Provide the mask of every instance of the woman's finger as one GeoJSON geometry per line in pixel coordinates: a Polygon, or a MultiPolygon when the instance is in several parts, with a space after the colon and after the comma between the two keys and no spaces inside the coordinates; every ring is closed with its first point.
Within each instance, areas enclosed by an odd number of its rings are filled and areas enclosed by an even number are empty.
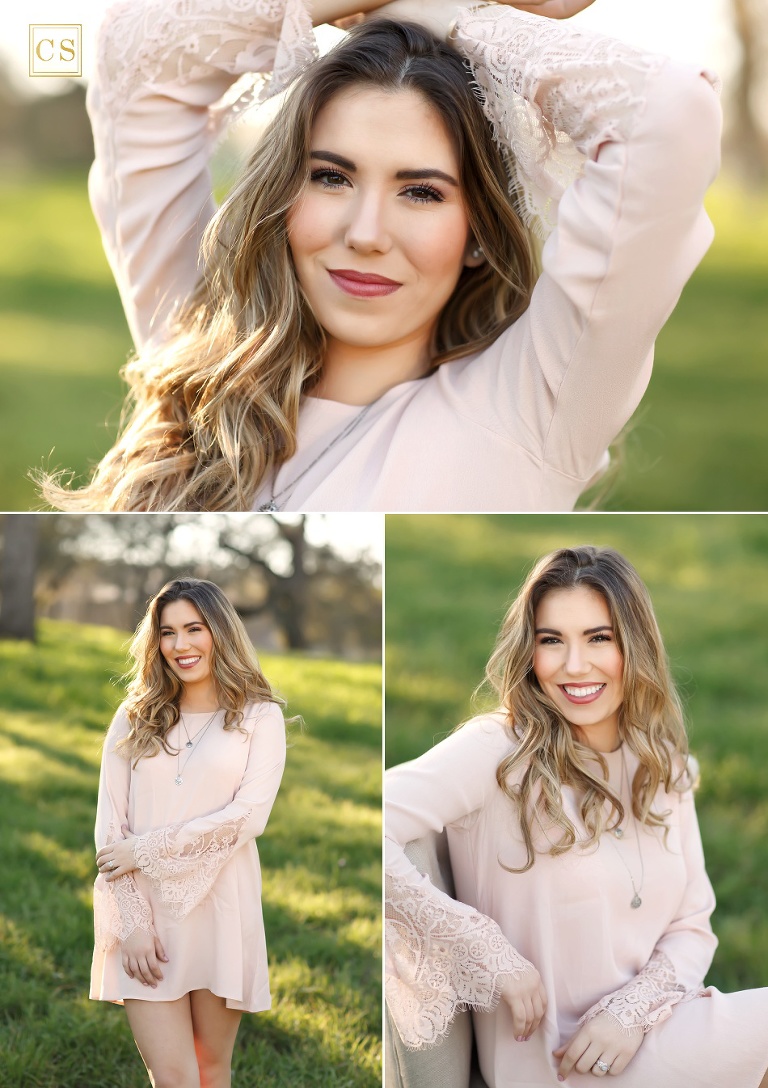
{"type": "Polygon", "coordinates": [[[601,1057],[602,1047],[598,1044],[591,1041],[575,1064],[576,1071],[583,1073],[589,1073],[593,1068],[595,1064],[601,1057]]]}
{"type": "MultiPolygon", "coordinates": [[[[582,1032],[578,1032],[571,1040],[564,1051],[558,1072],[558,1080],[564,1080],[570,1073],[584,1052],[586,1041],[583,1036],[582,1032]]],[[[562,1046],[559,1051],[563,1051],[562,1046]]]]}
{"type": "Polygon", "coordinates": [[[168,962],[168,957],[160,940],[156,935],[154,939],[155,947],[155,953],[158,959],[164,962],[168,962]]]}
{"type": "Polygon", "coordinates": [[[146,956],[142,956],[139,960],[139,969],[142,980],[146,985],[156,989],[156,983],[148,962],[146,956]]]}

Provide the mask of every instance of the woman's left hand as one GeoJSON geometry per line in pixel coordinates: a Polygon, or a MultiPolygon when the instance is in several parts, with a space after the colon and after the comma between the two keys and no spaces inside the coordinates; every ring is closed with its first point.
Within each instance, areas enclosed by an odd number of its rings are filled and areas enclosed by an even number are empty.
{"type": "Polygon", "coordinates": [[[108,882],[127,874],[137,868],[134,855],[134,844],[136,837],[132,834],[127,826],[123,824],[122,831],[126,837],[99,850],[96,856],[96,862],[100,872],[104,874],[108,882]]]}
{"type": "Polygon", "coordinates": [[[610,1014],[602,1012],[581,1027],[567,1044],[554,1051],[554,1057],[561,1060],[557,1079],[564,1080],[574,1068],[581,1073],[591,1073],[597,1077],[618,1075],[622,1073],[642,1044],[645,1036],[641,1030],[628,1035],[610,1014]],[[609,1067],[607,1071],[597,1068],[595,1063],[599,1060],[609,1067]]]}

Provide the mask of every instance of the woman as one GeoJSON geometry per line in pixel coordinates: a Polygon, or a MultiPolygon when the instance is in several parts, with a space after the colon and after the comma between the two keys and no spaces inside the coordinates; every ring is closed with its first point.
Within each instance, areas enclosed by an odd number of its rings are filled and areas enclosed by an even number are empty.
{"type": "Polygon", "coordinates": [[[96,823],[95,945],[90,997],[124,1004],[131,1030],[155,1088],[224,1088],[230,1084],[231,1056],[242,1012],[257,1012],[270,1008],[258,854],[252,841],[263,832],[282,777],[285,760],[285,731],[280,702],[258,667],[247,633],[231,604],[215,585],[195,578],[170,581],[151,601],[130,649],[135,662],[127,697],[114,718],[104,745],[96,823]]]}
{"type": "Polygon", "coordinates": [[[387,995],[390,1013],[406,1045],[419,1048],[440,1039],[458,1008],[472,1006],[481,1072],[490,1088],[592,1083],[592,1077],[613,1076],[624,1088],[702,1088],[731,1083],[750,1088],[768,1085],[768,1052],[763,1029],[768,1013],[768,988],[726,995],[702,984],[717,943],[709,922],[715,899],[705,869],[693,800],[694,766],[688,755],[682,716],[648,593],[633,567],[614,550],[587,546],[556,551],[536,564],[506,617],[486,674],[499,697],[499,711],[475,718],[417,760],[390,771],[386,785],[389,964],[387,995]],[[446,828],[456,899],[439,892],[407,861],[405,844],[446,828]]]}
{"type": "Polygon", "coordinates": [[[335,51],[315,62],[311,25],[377,7],[377,0],[316,0],[309,12],[299,0],[194,0],[181,6],[147,0],[114,6],[106,16],[88,101],[97,152],[89,189],[138,353],[126,370],[133,402],[121,436],[87,487],[71,492],[49,476],[43,490],[50,504],[65,509],[567,510],[607,465],[607,448],[633,413],[649,380],[654,340],[712,237],[701,202],[719,159],[719,107],[709,81],[697,72],[555,20],[586,7],[592,0],[559,0],[464,9],[436,0],[399,0],[378,11],[424,24],[377,20],[354,29],[335,51]],[[215,214],[207,166],[223,95],[242,72],[270,72],[274,92],[304,69],[233,192],[215,214]],[[547,237],[538,283],[528,226],[547,237]]]}

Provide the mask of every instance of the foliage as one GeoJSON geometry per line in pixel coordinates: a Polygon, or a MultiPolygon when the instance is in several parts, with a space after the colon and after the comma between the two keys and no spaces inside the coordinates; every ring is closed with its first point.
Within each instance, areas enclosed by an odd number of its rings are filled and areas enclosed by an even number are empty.
{"type": "MultiPolygon", "coordinates": [[[[113,679],[125,668],[124,635],[111,629],[42,621],[39,644],[0,643],[0,687],[5,705],[0,728],[0,819],[5,830],[0,845],[3,893],[0,921],[0,1088],[138,1088],[148,1081],[121,1009],[87,998],[92,938],[91,884],[95,874],[92,836],[101,742],[110,713],[121,697],[113,679]]],[[[263,669],[307,724],[292,726],[286,775],[266,833],[259,843],[264,879],[264,911],[271,970],[272,1012],[244,1017],[235,1051],[233,1083],[240,1088],[293,1088],[297,1085],[372,1088],[380,1083],[380,671],[377,666],[283,656],[262,658],[263,669]]]]}
{"type": "Polygon", "coordinates": [[[675,676],[686,704],[692,750],[700,761],[702,782],[697,801],[708,868],[719,901],[713,923],[721,943],[708,981],[726,990],[768,984],[768,924],[763,906],[768,896],[768,681],[766,672],[768,596],[768,515],[591,515],[518,516],[390,516],[387,520],[386,583],[386,759],[389,766],[417,756],[474,712],[470,696],[480,681],[503,615],[534,559],[557,547],[581,542],[615,546],[635,564],[650,589],[675,676]]]}
{"type": "MultiPolygon", "coordinates": [[[[0,225],[5,243],[0,254],[0,280],[3,290],[0,378],[7,392],[0,410],[0,430],[3,434],[0,508],[22,510],[40,506],[26,472],[43,464],[73,469],[81,477],[109,446],[116,430],[123,392],[117,374],[132,348],[130,338],[88,205],[84,174],[29,175],[0,182],[0,225]]],[[[717,229],[717,239],[659,339],[654,378],[624,446],[622,471],[602,505],[612,509],[763,510],[768,484],[759,404],[763,402],[764,362],[768,349],[768,327],[764,303],[768,255],[768,201],[719,182],[708,201],[717,229]]]]}

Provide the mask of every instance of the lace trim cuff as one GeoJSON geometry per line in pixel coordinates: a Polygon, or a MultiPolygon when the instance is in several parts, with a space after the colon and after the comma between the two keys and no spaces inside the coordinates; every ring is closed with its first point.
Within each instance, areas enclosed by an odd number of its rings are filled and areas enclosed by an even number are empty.
{"type": "Polygon", "coordinates": [[[438,894],[433,888],[413,887],[393,878],[388,878],[388,896],[386,906],[386,931],[390,974],[386,981],[386,996],[389,1009],[404,1044],[411,1049],[432,1045],[446,1033],[456,1013],[466,1007],[490,1009],[498,1002],[504,982],[508,976],[521,977],[532,965],[515,951],[494,921],[469,907],[438,894]]]}
{"type": "Polygon", "coordinates": [[[98,951],[106,952],[119,942],[124,940],[137,929],[156,934],[151,907],[139,890],[130,874],[126,874],[114,881],[97,882],[94,888],[94,916],[95,946],[98,951]]]}
{"type": "Polygon", "coordinates": [[[701,989],[689,990],[677,981],[674,966],[666,953],[657,950],[639,974],[622,988],[608,995],[590,1009],[579,1021],[579,1027],[604,1011],[612,1016],[625,1033],[647,1032],[657,1024],[669,1018],[675,1005],[697,998],[705,992],[701,989]]]}
{"type": "Polygon", "coordinates": [[[158,888],[162,900],[178,918],[184,917],[205,898],[224,864],[238,845],[240,833],[250,817],[250,808],[242,816],[224,823],[210,831],[198,835],[189,842],[181,844],[180,839],[185,824],[176,824],[137,837],[134,846],[135,864],[158,888]]]}

